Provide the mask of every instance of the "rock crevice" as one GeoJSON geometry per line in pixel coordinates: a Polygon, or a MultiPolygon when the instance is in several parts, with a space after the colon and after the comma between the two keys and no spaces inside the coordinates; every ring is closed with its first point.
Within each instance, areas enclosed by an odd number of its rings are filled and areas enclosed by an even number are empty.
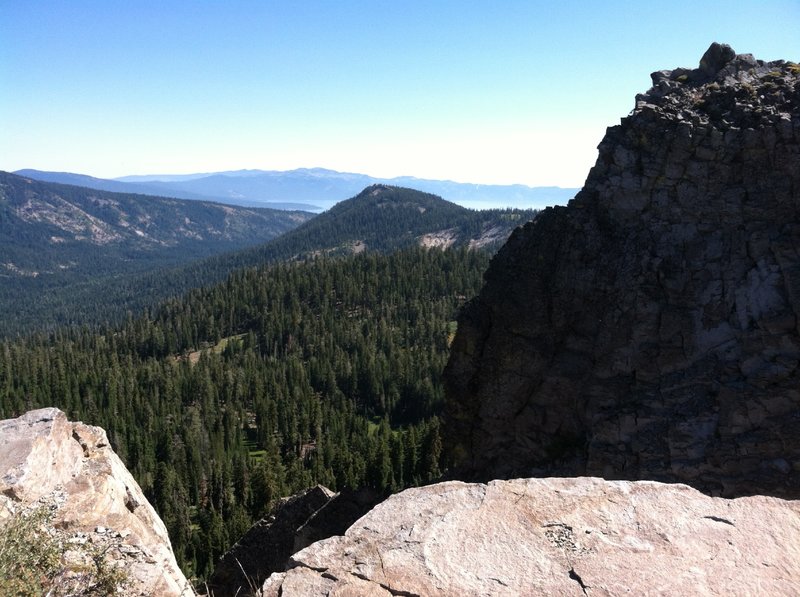
{"type": "MultiPolygon", "coordinates": [[[[318,486],[281,500],[266,517],[255,524],[221,557],[207,583],[206,590],[215,597],[239,596],[253,594],[253,588],[261,585],[271,574],[281,572],[288,567],[304,565],[292,559],[292,554],[319,540],[344,533],[349,526],[364,514],[381,499],[381,495],[369,489],[357,491],[347,490],[335,493],[322,486],[318,486]]],[[[313,569],[327,579],[330,575],[326,568],[313,569]]]]}

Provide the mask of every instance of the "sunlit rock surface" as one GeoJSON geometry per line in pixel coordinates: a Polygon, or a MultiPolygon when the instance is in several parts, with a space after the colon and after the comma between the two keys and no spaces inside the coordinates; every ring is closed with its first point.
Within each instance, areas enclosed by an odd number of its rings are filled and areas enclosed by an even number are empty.
{"type": "Polygon", "coordinates": [[[625,595],[796,595],[800,576],[800,503],[768,497],[712,498],[684,485],[649,482],[605,481],[597,478],[497,480],[484,485],[450,482],[405,491],[386,500],[355,523],[344,536],[317,542],[291,557],[288,572],[272,575],[263,588],[266,596],[352,595],[625,595]]]}
{"type": "Polygon", "coordinates": [[[189,584],[177,565],[164,524],[146,499],[138,485],[109,445],[105,431],[101,428],[68,421],[64,413],[53,407],[28,412],[19,418],[0,421],[0,523],[23,509],[37,504],[54,510],[53,527],[66,545],[94,544],[100,547],[111,564],[122,568],[128,576],[121,595],[194,595],[189,584]]]}

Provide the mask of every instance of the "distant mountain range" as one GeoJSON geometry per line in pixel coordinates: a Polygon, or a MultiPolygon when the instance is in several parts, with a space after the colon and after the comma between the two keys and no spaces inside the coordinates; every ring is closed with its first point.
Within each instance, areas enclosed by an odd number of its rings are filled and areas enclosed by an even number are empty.
{"type": "Polygon", "coordinates": [[[541,209],[547,206],[565,204],[578,192],[578,188],[544,187],[531,187],[523,185],[485,185],[402,177],[383,179],[361,174],[345,173],[319,168],[302,169],[287,171],[244,170],[182,175],[167,175],[127,176],[112,180],[71,173],[49,172],[26,169],[14,173],[43,181],[77,185],[108,191],[165,196],[198,200],[211,200],[233,205],[271,207],[278,209],[298,209],[319,212],[359,193],[362,189],[375,184],[385,184],[413,189],[434,194],[465,207],[479,209],[512,207],[527,209],[541,209]]]}

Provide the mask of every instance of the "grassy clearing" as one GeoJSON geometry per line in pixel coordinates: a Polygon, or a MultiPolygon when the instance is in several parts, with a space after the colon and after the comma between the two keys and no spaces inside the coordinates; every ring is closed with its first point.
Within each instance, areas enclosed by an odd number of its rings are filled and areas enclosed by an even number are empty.
{"type": "Polygon", "coordinates": [[[187,353],[173,357],[174,361],[179,362],[187,359],[191,364],[197,363],[203,353],[208,353],[219,354],[223,352],[230,343],[239,341],[247,334],[238,334],[223,338],[213,345],[205,346],[199,350],[191,351],[187,353]]]}

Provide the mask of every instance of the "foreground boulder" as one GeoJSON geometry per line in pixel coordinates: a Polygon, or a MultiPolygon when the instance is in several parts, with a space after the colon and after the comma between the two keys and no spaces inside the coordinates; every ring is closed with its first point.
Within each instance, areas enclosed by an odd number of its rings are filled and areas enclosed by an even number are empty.
{"type": "Polygon", "coordinates": [[[550,209],[514,233],[490,265],[483,290],[461,315],[446,374],[446,442],[458,479],[479,480],[514,477],[592,475],[612,479],[647,479],[686,483],[713,495],[738,496],[760,493],[800,498],[800,140],[800,65],[782,61],[766,63],[714,43],[696,68],[652,73],[653,88],[636,98],[635,111],[607,132],[584,188],[567,207],[550,209]]]}
{"type": "Polygon", "coordinates": [[[89,565],[120,572],[114,577],[122,581],[117,595],[194,595],[192,589],[177,565],[164,524],[146,499],[138,485],[109,445],[105,432],[100,428],[67,421],[64,413],[53,407],[28,412],[19,418],[0,421],[0,527],[11,524],[15,519],[36,508],[47,510],[48,527],[43,536],[64,552],[57,583],[61,584],[80,583],[80,576],[89,565]],[[92,561],[99,553],[104,561],[98,565],[92,561]]]}
{"type": "Polygon", "coordinates": [[[291,557],[289,571],[273,575],[263,586],[264,595],[289,597],[323,595],[577,595],[796,595],[800,576],[800,503],[767,497],[750,497],[731,500],[708,497],[684,485],[577,478],[573,479],[525,479],[477,484],[449,482],[402,492],[387,499],[354,524],[343,537],[334,537],[315,543],[291,557]]]}

